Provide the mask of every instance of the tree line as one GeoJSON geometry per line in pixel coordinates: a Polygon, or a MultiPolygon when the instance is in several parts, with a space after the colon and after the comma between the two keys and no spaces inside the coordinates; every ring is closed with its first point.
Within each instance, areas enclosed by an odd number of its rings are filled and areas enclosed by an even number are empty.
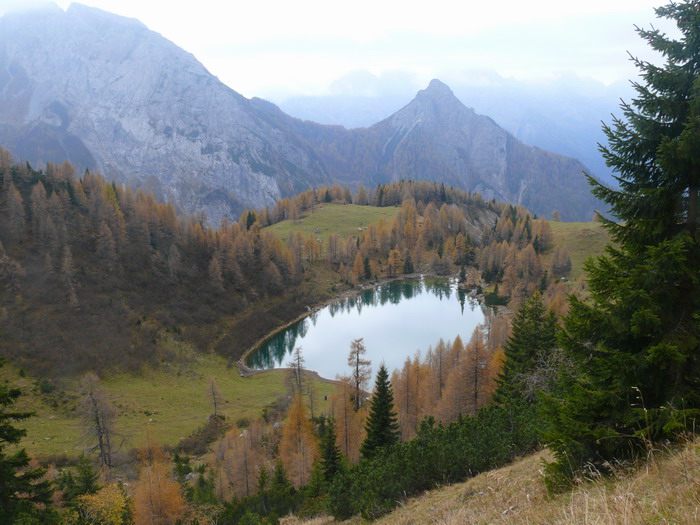
{"type": "Polygon", "coordinates": [[[361,187],[354,195],[338,187],[322,188],[280,201],[271,209],[244,212],[238,222],[223,221],[216,230],[201,216],[178,214],[171,204],[157,202],[152,196],[87,172],[77,179],[69,162],[36,170],[25,163],[13,163],[10,153],[2,149],[0,197],[0,323],[3,354],[40,375],[57,375],[89,369],[138,368],[143,362],[167,359],[166,337],[182,338],[204,349],[217,342],[238,353],[277,323],[290,320],[306,306],[324,298],[306,286],[320,265],[328,265],[341,288],[387,277],[426,271],[444,275],[455,274],[459,268],[478,266],[493,281],[505,280],[498,293],[515,301],[523,294],[514,290],[514,279],[527,280],[528,291],[536,280],[541,289],[553,287],[558,270],[545,274],[547,248],[546,222],[535,219],[525,210],[498,203],[441,184],[405,181],[379,186],[373,193],[361,187]],[[401,207],[394,220],[372,224],[355,236],[344,238],[331,234],[325,243],[313,236],[292,235],[285,244],[264,227],[325,203],[351,202],[401,207]],[[254,303],[261,311],[271,307],[268,297],[282,294],[285,304],[259,320],[246,323],[248,339],[216,332],[222,318],[233,318],[254,303]],[[94,312],[100,311],[100,323],[95,323],[94,312]],[[71,359],[59,359],[69,351],[71,359]]]}

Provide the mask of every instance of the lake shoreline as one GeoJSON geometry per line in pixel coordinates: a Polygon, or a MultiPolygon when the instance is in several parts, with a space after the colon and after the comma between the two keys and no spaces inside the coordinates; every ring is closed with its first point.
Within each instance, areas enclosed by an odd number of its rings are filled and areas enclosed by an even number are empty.
{"type": "MultiPolygon", "coordinates": [[[[358,296],[364,292],[393,282],[405,280],[416,280],[428,278],[444,279],[448,280],[457,278],[459,274],[445,275],[440,275],[430,272],[421,273],[405,274],[389,278],[383,278],[373,282],[360,285],[339,294],[312,307],[307,307],[307,311],[298,316],[294,319],[270,331],[248,348],[236,362],[237,367],[241,377],[249,377],[272,370],[288,370],[288,368],[255,369],[248,366],[246,361],[250,355],[259,350],[264,343],[293,325],[313,315],[323,309],[333,304],[358,296]]],[[[469,296],[484,304],[483,294],[475,294],[476,287],[470,287],[469,296]]],[[[325,378],[315,371],[306,370],[307,373],[314,374],[319,380],[336,384],[338,380],[325,378]]]]}

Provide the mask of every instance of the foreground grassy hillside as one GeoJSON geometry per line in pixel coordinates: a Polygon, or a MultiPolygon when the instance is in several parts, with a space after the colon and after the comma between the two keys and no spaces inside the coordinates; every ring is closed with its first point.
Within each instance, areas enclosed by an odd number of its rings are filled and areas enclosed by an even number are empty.
{"type": "Polygon", "coordinates": [[[682,449],[668,453],[657,452],[648,463],[634,470],[622,471],[612,479],[599,479],[586,482],[570,492],[549,498],[542,482],[542,459],[547,459],[547,453],[540,453],[525,458],[507,467],[480,475],[467,482],[431,492],[413,500],[379,522],[390,524],[430,523],[514,524],[527,523],[568,524],[631,524],[654,523],[693,524],[700,522],[700,440],[695,440],[682,449]]]}
{"type": "Polygon", "coordinates": [[[295,222],[291,220],[286,220],[271,226],[267,229],[285,240],[291,235],[299,232],[305,236],[313,234],[325,242],[331,233],[345,237],[358,236],[362,230],[371,224],[377,223],[384,217],[389,225],[401,208],[392,206],[388,207],[363,206],[350,204],[324,204],[316,206],[314,210],[308,212],[295,222]]]}
{"type": "Polygon", "coordinates": [[[562,222],[550,221],[554,246],[565,247],[569,253],[572,265],[570,280],[577,280],[583,272],[583,264],[587,257],[603,253],[605,245],[610,241],[609,233],[603,228],[601,223],[595,222],[562,222]]]}
{"type": "MultiPolygon", "coordinates": [[[[620,469],[615,477],[587,480],[570,492],[551,497],[547,494],[542,479],[542,461],[550,458],[548,452],[540,452],[521,459],[506,467],[481,474],[466,482],[434,490],[409,501],[377,522],[389,525],[436,524],[564,524],[634,524],[667,523],[683,525],[700,523],[700,438],[677,450],[655,452],[647,463],[636,468],[620,469]]],[[[317,525],[333,523],[332,518],[318,518],[308,522],[289,517],[282,521],[287,525],[303,523],[317,525]]]]}
{"type": "MultiPolygon", "coordinates": [[[[288,393],[285,371],[276,370],[244,378],[225,359],[214,354],[193,354],[184,362],[155,369],[147,367],[139,374],[118,374],[106,378],[102,384],[117,414],[115,429],[123,438],[122,452],[143,445],[145,428],[148,424],[151,432],[162,444],[173,446],[201,426],[212,410],[206,394],[211,378],[215,379],[224,401],[219,411],[230,422],[235,423],[245,419],[253,420],[260,417],[263,410],[285,400],[288,393]]],[[[73,379],[50,391],[54,387],[49,383],[37,381],[26,375],[22,376],[17,368],[7,364],[0,371],[0,381],[21,389],[23,394],[16,404],[19,409],[34,411],[36,416],[22,422],[21,427],[27,429],[27,435],[22,444],[31,454],[40,457],[65,454],[69,456],[79,455],[84,448],[80,438],[82,431],[77,407],[79,402],[79,380],[73,379]]],[[[333,386],[324,382],[316,382],[317,406],[324,410],[324,395],[331,393],[333,386]]]]}

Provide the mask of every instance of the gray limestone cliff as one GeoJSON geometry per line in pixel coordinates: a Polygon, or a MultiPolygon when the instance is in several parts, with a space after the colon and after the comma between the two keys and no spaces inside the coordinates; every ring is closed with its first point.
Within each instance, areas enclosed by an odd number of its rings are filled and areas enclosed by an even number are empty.
{"type": "Polygon", "coordinates": [[[411,102],[387,119],[368,128],[348,130],[338,126],[325,126],[292,118],[268,102],[243,97],[216,79],[191,55],[137,21],[76,4],[64,11],[57,7],[0,17],[0,145],[36,165],[68,159],[79,169],[97,170],[107,177],[152,191],[159,199],[172,201],[185,212],[205,211],[213,225],[225,216],[235,218],[245,207],[261,207],[309,188],[335,183],[352,187],[407,179],[437,181],[500,200],[521,204],[546,217],[556,208],[565,220],[588,220],[599,203],[589,194],[580,162],[523,144],[487,118],[464,106],[442,82],[435,80],[411,102]]]}
{"type": "Polygon", "coordinates": [[[38,163],[68,159],[80,168],[98,169],[106,177],[149,189],[162,199],[170,200],[186,211],[204,210],[214,224],[222,217],[240,212],[243,207],[259,207],[273,203],[275,199],[330,181],[314,151],[287,133],[270,125],[248,100],[221,83],[192,56],[136,21],[74,3],[65,13],[58,6],[37,12],[3,16],[0,25],[0,142],[19,157],[38,163]]]}

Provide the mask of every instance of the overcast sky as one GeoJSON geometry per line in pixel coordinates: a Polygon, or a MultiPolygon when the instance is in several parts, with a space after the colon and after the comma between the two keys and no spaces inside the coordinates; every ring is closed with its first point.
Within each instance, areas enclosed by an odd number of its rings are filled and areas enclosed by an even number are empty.
{"type": "MultiPolygon", "coordinates": [[[[558,0],[501,0],[497,1],[443,0],[357,0],[340,2],[332,0],[199,0],[195,1],[153,0],[86,0],[81,3],[137,19],[191,53],[226,84],[247,97],[257,96],[278,100],[293,94],[320,94],[354,89],[352,82],[336,82],[340,77],[352,78],[359,71],[405,79],[421,89],[434,77],[450,84],[474,80],[473,70],[491,70],[502,76],[536,83],[572,73],[608,84],[631,78],[636,73],[625,52],[652,59],[643,41],[635,34],[633,26],[669,28],[656,18],[652,8],[661,4],[660,0],[587,0],[581,3],[558,0]]],[[[0,11],[36,4],[36,0],[0,0],[0,11]]],[[[71,1],[57,0],[58,5],[67,9],[71,1]]]]}

